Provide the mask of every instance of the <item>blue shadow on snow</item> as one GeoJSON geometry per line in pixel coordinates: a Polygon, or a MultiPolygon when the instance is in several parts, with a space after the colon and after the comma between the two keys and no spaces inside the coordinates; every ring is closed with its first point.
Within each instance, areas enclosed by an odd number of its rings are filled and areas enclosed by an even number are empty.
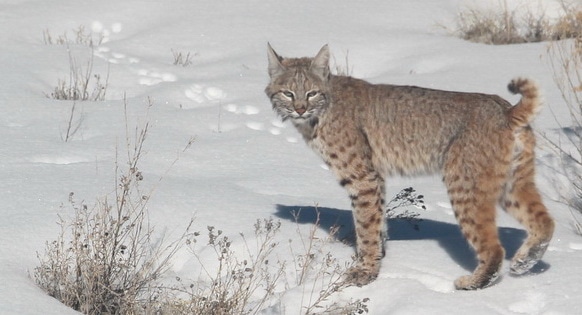
{"type": "MultiPolygon", "coordinates": [[[[473,271],[477,267],[476,256],[463,236],[458,225],[426,219],[421,219],[413,224],[409,221],[404,219],[392,219],[388,221],[389,227],[389,241],[418,240],[435,240],[450,256],[455,262],[468,271],[473,271]]],[[[351,210],[344,210],[331,208],[307,206],[297,206],[277,205],[275,216],[281,219],[287,220],[301,224],[316,224],[319,212],[319,227],[327,232],[333,227],[339,227],[337,238],[355,247],[355,232],[351,210]]],[[[499,227],[499,234],[500,240],[506,251],[506,259],[511,259],[523,242],[527,235],[524,230],[507,227],[499,227]]],[[[550,268],[548,264],[540,261],[529,273],[540,273],[550,268]]]]}

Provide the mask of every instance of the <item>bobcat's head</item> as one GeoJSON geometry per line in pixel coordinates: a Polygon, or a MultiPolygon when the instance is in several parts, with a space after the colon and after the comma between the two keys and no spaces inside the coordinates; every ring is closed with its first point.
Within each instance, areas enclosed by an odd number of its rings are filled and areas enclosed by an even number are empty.
{"type": "Polygon", "coordinates": [[[271,80],[265,91],[269,97],[274,109],[283,121],[291,118],[294,124],[301,124],[316,121],[319,116],[324,112],[329,105],[329,81],[330,77],[329,62],[329,50],[327,45],[323,46],[317,55],[313,58],[282,58],[268,44],[268,55],[269,65],[268,70],[271,80]]]}

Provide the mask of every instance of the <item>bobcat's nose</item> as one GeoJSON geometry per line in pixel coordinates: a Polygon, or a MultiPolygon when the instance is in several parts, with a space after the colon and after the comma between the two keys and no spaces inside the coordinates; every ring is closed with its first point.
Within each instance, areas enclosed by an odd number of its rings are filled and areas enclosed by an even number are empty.
{"type": "Polygon", "coordinates": [[[304,107],[299,107],[301,108],[296,108],[295,110],[300,116],[306,112],[306,108],[304,107]]]}

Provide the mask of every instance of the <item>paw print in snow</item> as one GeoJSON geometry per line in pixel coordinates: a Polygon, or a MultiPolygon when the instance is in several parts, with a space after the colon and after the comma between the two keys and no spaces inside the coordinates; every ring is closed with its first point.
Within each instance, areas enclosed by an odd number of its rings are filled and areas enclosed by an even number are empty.
{"type": "Polygon", "coordinates": [[[99,21],[94,21],[91,26],[92,32],[98,34],[100,38],[97,47],[95,47],[94,55],[97,57],[107,61],[108,62],[114,64],[126,63],[133,64],[140,62],[139,58],[128,56],[126,54],[115,52],[111,52],[110,48],[102,45],[109,42],[112,34],[117,34],[121,32],[124,26],[120,23],[112,23],[108,29],[99,21]]]}
{"type": "MultiPolygon", "coordinates": [[[[241,106],[234,104],[228,104],[223,108],[227,111],[234,114],[251,116],[260,113],[260,110],[256,107],[251,105],[247,105],[241,106]]],[[[265,124],[261,122],[253,121],[246,121],[245,126],[250,129],[257,131],[261,131],[265,129],[265,124]]]]}
{"type": "Polygon", "coordinates": [[[146,69],[142,69],[137,72],[140,77],[139,82],[140,85],[145,85],[149,86],[156,85],[162,82],[173,82],[177,80],[177,78],[174,74],[168,73],[163,73],[155,71],[150,71],[146,69]]]}
{"type": "Polygon", "coordinates": [[[226,98],[226,93],[222,89],[215,87],[205,87],[201,85],[197,84],[193,84],[187,88],[184,92],[185,96],[189,99],[193,101],[198,104],[202,104],[207,103],[213,104],[218,102],[226,98]]]}

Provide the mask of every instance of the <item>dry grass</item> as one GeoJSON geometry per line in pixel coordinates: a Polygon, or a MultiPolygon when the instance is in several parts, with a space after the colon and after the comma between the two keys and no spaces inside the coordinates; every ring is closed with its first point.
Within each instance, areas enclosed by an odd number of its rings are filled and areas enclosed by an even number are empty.
{"type": "Polygon", "coordinates": [[[230,314],[259,314],[267,304],[277,299],[277,288],[284,284],[286,288],[302,288],[302,300],[296,302],[303,308],[301,314],[360,314],[367,313],[367,299],[341,303],[329,303],[333,294],[350,285],[343,280],[345,272],[354,263],[342,264],[326,249],[331,242],[335,242],[333,230],[326,238],[317,238],[316,233],[319,228],[317,221],[306,236],[297,228],[297,238],[288,242],[292,261],[281,260],[276,253],[284,249],[278,239],[281,223],[272,219],[256,220],[254,228],[254,241],[250,243],[243,234],[239,234],[244,250],[236,252],[232,245],[233,240],[222,231],[211,226],[207,227],[207,243],[201,245],[198,239],[202,233],[194,233],[188,243],[193,254],[203,270],[203,278],[193,282],[177,278],[178,284],[169,289],[175,293],[173,299],[167,299],[159,309],[163,310],[163,314],[215,314],[219,315],[230,314]],[[218,266],[213,268],[204,265],[204,260],[208,260],[208,253],[203,257],[198,254],[203,247],[210,247],[218,262],[218,266]]]}
{"type": "Polygon", "coordinates": [[[48,45],[63,45],[76,44],[83,45],[91,47],[99,45],[103,42],[104,38],[103,34],[96,34],[90,31],[86,30],[85,26],[81,25],[77,28],[72,30],[72,38],[67,31],[59,35],[54,35],[47,29],[43,31],[43,42],[48,45]]]}
{"type": "Polygon", "coordinates": [[[190,52],[184,53],[180,51],[171,50],[171,51],[173,55],[173,65],[178,65],[184,67],[186,67],[192,64],[192,58],[197,54],[191,54],[190,52]]]}
{"type": "Polygon", "coordinates": [[[557,19],[550,19],[542,14],[535,14],[525,8],[513,11],[509,9],[506,0],[500,9],[494,10],[475,9],[469,8],[459,13],[455,34],[462,38],[474,42],[497,45],[547,41],[569,38],[573,38],[582,33],[582,9],[580,5],[562,3],[563,14],[557,19]]]}
{"type": "Polygon", "coordinates": [[[582,34],[578,34],[574,40],[553,42],[549,47],[548,52],[556,84],[561,93],[564,103],[568,110],[570,121],[565,121],[555,118],[563,134],[556,140],[545,137],[547,141],[561,161],[560,173],[568,180],[572,191],[572,195],[563,195],[561,191],[562,198],[570,207],[572,214],[576,231],[582,235],[582,225],[580,218],[582,211],[582,91],[582,34]]]}
{"type": "Polygon", "coordinates": [[[104,38],[103,34],[96,34],[87,30],[82,25],[72,31],[72,38],[66,32],[61,35],[53,36],[47,29],[43,33],[43,42],[48,45],[61,45],[66,47],[68,54],[69,72],[68,79],[59,79],[53,91],[49,93],[45,93],[46,96],[57,100],[102,101],[105,99],[109,77],[109,67],[105,77],[93,72],[94,60],[94,49],[103,42],[104,38]],[[77,58],[73,55],[73,50],[88,50],[88,57],[84,63],[80,63],[77,58]]]}
{"type": "Polygon", "coordinates": [[[346,53],[344,59],[343,64],[338,63],[337,59],[333,55],[333,61],[334,65],[332,67],[333,71],[334,69],[336,75],[345,76],[351,76],[353,72],[353,67],[350,65],[349,60],[349,51],[346,51],[346,53]]]}
{"type": "Polygon", "coordinates": [[[574,3],[568,4],[561,2],[564,14],[559,20],[552,25],[553,40],[558,40],[570,38],[578,38],[578,39],[582,37],[582,5],[574,3]]]}
{"type": "Polygon", "coordinates": [[[160,246],[162,242],[153,240],[154,231],[149,225],[145,205],[150,196],[134,199],[135,187],[130,183],[142,181],[142,174],[130,165],[129,176],[122,174],[116,201],[113,205],[106,198],[101,200],[91,209],[85,203],[76,203],[71,193],[69,203],[76,216],[69,221],[60,218],[61,232],[57,240],[47,243],[44,255],[39,255],[40,265],[34,272],[35,280],[42,289],[66,305],[85,314],[211,314],[215,315],[238,314],[259,314],[275,296],[275,289],[283,283],[293,287],[301,287],[305,299],[300,301],[304,314],[367,314],[367,299],[353,301],[346,303],[334,303],[330,301],[333,294],[350,285],[343,280],[345,272],[354,263],[342,264],[325,248],[334,240],[333,232],[326,238],[320,239],[315,235],[319,227],[316,223],[307,235],[303,235],[298,229],[301,252],[295,255],[291,265],[278,259],[275,250],[281,248],[277,237],[281,224],[271,219],[259,220],[255,223],[254,241],[250,242],[240,233],[244,250],[238,252],[233,249],[233,240],[222,231],[211,226],[207,227],[205,247],[211,249],[219,265],[206,266],[208,250],[203,258],[199,253],[201,233],[185,233],[176,241],[167,246],[160,246]],[[171,258],[179,248],[181,242],[187,245],[203,270],[204,280],[188,281],[177,278],[177,284],[169,286],[158,281],[164,277],[171,258]],[[283,279],[289,270],[297,275],[290,280],[283,279]]]}
{"type": "Polygon", "coordinates": [[[161,307],[165,314],[192,314],[196,315],[211,314],[256,314],[264,307],[264,303],[272,297],[276,286],[285,269],[285,265],[272,260],[272,254],[277,244],[275,237],[280,227],[280,223],[269,220],[257,220],[255,227],[256,247],[250,245],[245,237],[241,234],[247,252],[236,252],[232,246],[233,240],[221,231],[212,226],[207,227],[207,242],[204,246],[211,248],[218,262],[218,266],[214,269],[204,265],[204,260],[208,259],[207,252],[203,258],[198,253],[200,233],[190,234],[187,243],[193,255],[200,264],[203,271],[204,279],[199,281],[189,281],[178,278],[178,284],[168,288],[172,292],[177,293],[173,299],[166,300],[161,307]]]}
{"type": "Polygon", "coordinates": [[[92,205],[76,201],[72,192],[69,196],[69,202],[62,207],[75,215],[70,219],[59,216],[60,233],[55,241],[47,242],[44,253],[38,253],[39,263],[33,274],[36,283],[51,296],[68,306],[85,314],[258,314],[277,297],[275,289],[282,285],[302,288],[305,299],[300,302],[305,314],[360,314],[367,312],[366,299],[342,303],[330,303],[331,296],[349,285],[343,281],[344,272],[354,263],[341,264],[327,248],[335,237],[333,232],[326,238],[318,238],[319,220],[314,224],[308,235],[301,234],[299,228],[297,238],[301,245],[298,253],[291,251],[293,262],[280,260],[275,250],[283,250],[277,237],[281,224],[271,219],[256,220],[252,242],[240,233],[238,251],[232,246],[235,240],[222,231],[212,226],[207,226],[205,249],[210,248],[218,263],[206,265],[208,250],[202,258],[200,250],[202,233],[190,233],[192,222],[176,240],[168,242],[154,232],[154,228],[150,225],[147,206],[153,191],[145,192],[139,187],[144,178],[139,165],[150,124],[130,130],[126,112],[126,141],[127,163],[116,163],[117,180],[114,194],[101,197],[92,205]],[[203,271],[203,277],[196,281],[177,279],[177,284],[162,283],[172,258],[183,246],[187,246],[203,271]],[[296,275],[288,279],[288,271],[296,275]]]}
{"type": "Polygon", "coordinates": [[[80,129],[84,119],[82,112],[80,114],[77,106],[77,102],[73,101],[68,119],[67,120],[67,124],[64,135],[62,135],[63,141],[68,142],[73,139],[73,138],[78,131],[80,129]]]}
{"type": "Polygon", "coordinates": [[[104,79],[98,74],[93,73],[94,59],[93,47],[89,52],[89,57],[84,65],[80,65],[76,58],[73,56],[70,48],[68,48],[69,74],[67,79],[59,79],[56,86],[51,93],[45,93],[47,97],[58,100],[89,101],[101,101],[105,100],[108,85],[109,75],[109,67],[107,73],[104,79]]]}
{"type": "Polygon", "coordinates": [[[97,199],[94,205],[75,201],[73,192],[69,196],[68,206],[62,206],[75,214],[71,219],[59,217],[60,233],[55,241],[47,242],[44,254],[38,254],[40,264],[34,271],[34,277],[38,285],[49,294],[66,305],[85,314],[136,314],[141,312],[153,298],[155,291],[159,286],[157,282],[168,266],[170,260],[177,250],[185,235],[170,243],[165,242],[162,237],[156,236],[153,228],[149,223],[147,206],[152,192],[144,193],[139,186],[144,177],[138,167],[148,129],[148,124],[138,129],[132,137],[128,132],[126,147],[128,158],[127,164],[116,164],[117,179],[115,193],[97,199]]]}
{"type": "MultiPolygon", "coordinates": [[[[360,300],[347,303],[339,304],[335,303],[329,304],[329,300],[333,294],[342,290],[351,285],[344,280],[347,270],[355,264],[356,259],[353,256],[351,261],[346,263],[342,263],[330,252],[326,249],[327,245],[335,242],[338,227],[332,227],[329,234],[323,238],[316,237],[320,222],[319,212],[317,212],[316,222],[306,235],[301,232],[298,224],[296,229],[298,237],[289,241],[289,249],[292,254],[293,260],[292,267],[295,275],[291,280],[290,286],[301,288],[302,292],[300,304],[304,310],[304,314],[351,314],[351,311],[360,300]],[[300,248],[301,252],[295,252],[297,246],[300,248]]],[[[300,213],[294,213],[295,220],[298,222],[300,213]]]]}

